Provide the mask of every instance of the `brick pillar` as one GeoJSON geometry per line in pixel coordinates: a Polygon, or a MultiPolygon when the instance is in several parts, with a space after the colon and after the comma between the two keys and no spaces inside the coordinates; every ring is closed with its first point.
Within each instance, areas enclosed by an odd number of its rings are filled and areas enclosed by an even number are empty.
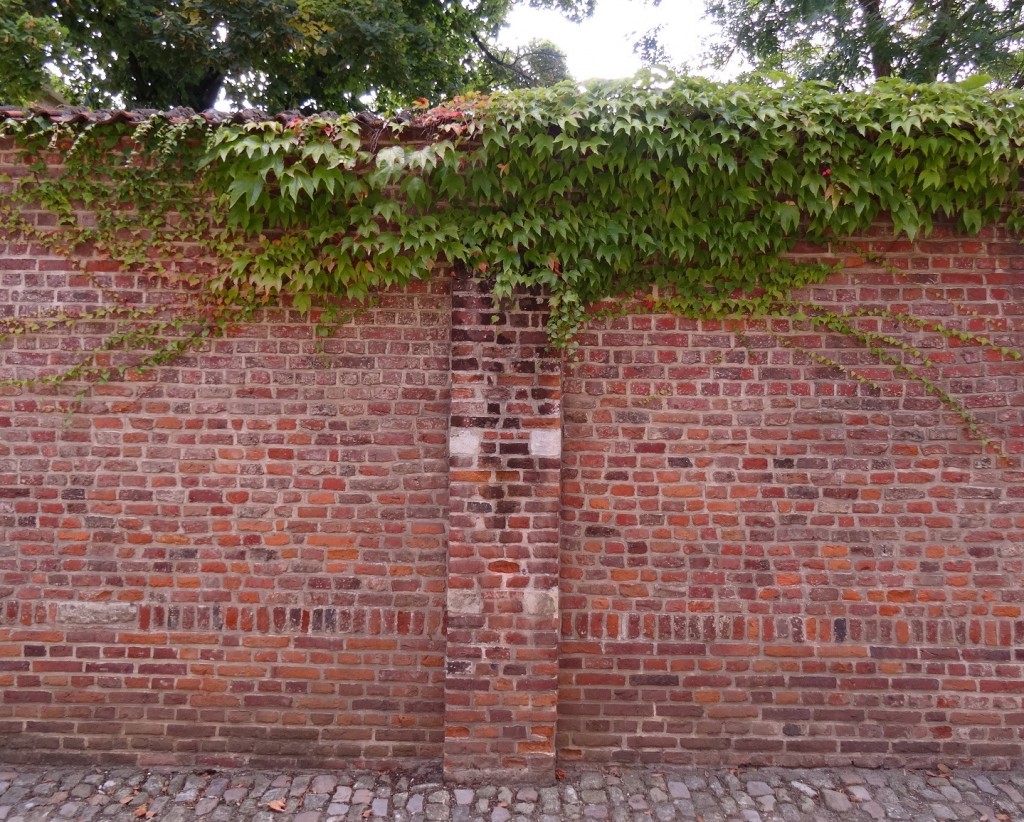
{"type": "Polygon", "coordinates": [[[450,431],[450,516],[448,570],[448,617],[444,778],[457,783],[492,780],[546,783],[554,782],[557,696],[561,359],[547,350],[545,300],[523,294],[507,312],[495,309],[487,283],[459,274],[454,284],[452,299],[452,393],[450,431]]]}

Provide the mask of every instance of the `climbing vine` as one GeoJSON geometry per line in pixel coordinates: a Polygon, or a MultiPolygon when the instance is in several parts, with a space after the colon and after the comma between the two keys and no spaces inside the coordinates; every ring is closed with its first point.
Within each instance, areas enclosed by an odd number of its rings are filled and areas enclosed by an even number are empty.
{"type": "MultiPolygon", "coordinates": [[[[1002,221],[1012,233],[1024,226],[1018,179],[1024,155],[1024,95],[967,85],[922,85],[885,80],[862,92],[837,94],[821,84],[734,85],[649,73],[628,82],[556,87],[454,101],[447,106],[389,121],[327,116],[214,125],[199,116],[175,122],[157,115],[140,126],[66,127],[42,118],[8,119],[1,128],[25,154],[29,175],[7,181],[0,230],[68,253],[88,243],[128,268],[185,283],[188,302],[144,308],[116,302],[103,309],[129,324],[104,347],[143,351],[113,374],[98,353],[49,380],[122,377],[130,369],[148,367],[282,299],[300,311],[317,311],[326,329],[342,308],[363,305],[382,288],[429,276],[440,260],[492,278],[496,300],[510,299],[519,289],[541,287],[551,298],[550,339],[565,349],[594,312],[635,309],[634,298],[690,317],[787,316],[855,337],[879,358],[957,408],[926,375],[928,360],[893,337],[859,330],[859,309],[843,315],[793,301],[792,292],[829,276],[834,266],[802,263],[790,253],[799,241],[826,245],[863,231],[887,214],[897,233],[913,238],[948,220],[970,233],[1002,221]],[[64,154],[59,174],[45,161],[48,151],[64,154]],[[41,210],[55,216],[53,223],[34,219],[41,210]]],[[[5,319],[0,332],[27,333],[43,325],[79,321],[93,314],[5,319]]],[[[1019,357],[983,336],[969,340],[1019,357]]]]}

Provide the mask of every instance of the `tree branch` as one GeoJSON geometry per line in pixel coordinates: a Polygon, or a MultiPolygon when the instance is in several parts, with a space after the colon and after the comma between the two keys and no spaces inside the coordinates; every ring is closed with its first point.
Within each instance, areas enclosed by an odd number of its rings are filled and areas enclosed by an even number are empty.
{"type": "Polygon", "coordinates": [[[527,85],[533,85],[535,82],[535,78],[517,64],[507,62],[493,52],[477,34],[473,32],[470,37],[487,60],[493,64],[502,68],[512,73],[518,77],[520,81],[527,85]]]}

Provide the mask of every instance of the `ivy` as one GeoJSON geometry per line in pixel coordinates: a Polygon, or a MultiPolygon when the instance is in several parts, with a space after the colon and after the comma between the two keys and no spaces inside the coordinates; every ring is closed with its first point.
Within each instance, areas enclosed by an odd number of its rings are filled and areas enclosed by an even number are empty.
{"type": "Polygon", "coordinates": [[[897,232],[911,237],[931,231],[935,220],[954,220],[968,233],[1007,217],[1012,231],[1022,225],[1017,186],[1023,152],[1024,112],[1016,92],[992,93],[955,86],[879,83],[866,92],[838,95],[822,85],[738,86],[647,74],[628,84],[595,84],[582,91],[569,85],[457,103],[433,116],[440,126],[425,144],[393,144],[367,151],[353,121],[315,119],[218,130],[207,156],[208,180],[228,198],[232,224],[265,237],[251,254],[235,261],[234,275],[277,292],[363,299],[371,290],[424,275],[438,258],[493,276],[499,300],[522,286],[543,286],[552,294],[551,336],[556,345],[569,345],[587,307],[614,296],[656,286],[673,290],[683,313],[694,316],[749,309],[754,294],[769,302],[826,277],[827,268],[794,264],[786,256],[799,240],[822,243],[863,231],[883,214],[890,214],[897,232]]]}
{"type": "MultiPolygon", "coordinates": [[[[551,298],[551,343],[570,350],[581,327],[614,300],[621,310],[636,305],[622,296],[660,294],[657,307],[691,317],[794,316],[854,337],[878,358],[936,393],[926,362],[893,336],[861,333],[856,312],[842,316],[790,301],[793,291],[824,280],[835,267],[799,262],[796,243],[836,244],[888,215],[897,234],[915,238],[948,221],[971,233],[1002,221],[1012,233],[1024,227],[1018,179],[1024,155],[1024,95],[960,85],[916,85],[886,80],[857,93],[838,94],[823,84],[735,85],[648,72],[628,82],[568,85],[458,100],[413,118],[368,125],[365,118],[324,116],[215,126],[198,117],[175,123],[157,116],[140,126],[64,127],[37,120],[2,124],[24,150],[30,175],[5,183],[11,194],[0,207],[0,229],[68,252],[89,242],[128,267],[185,283],[194,303],[132,320],[158,330],[115,338],[116,347],[146,342],[138,367],[156,364],[162,338],[171,351],[225,329],[227,324],[281,300],[303,311],[326,311],[320,326],[327,328],[345,306],[365,305],[379,290],[431,275],[439,261],[490,276],[499,302],[523,288],[542,288],[551,298]],[[59,227],[43,230],[23,217],[40,206],[55,215],[59,227]],[[56,176],[41,159],[47,151],[62,151],[65,160],[56,176]],[[204,262],[177,265],[183,253],[199,244],[204,262]]],[[[1020,356],[988,339],[949,329],[1010,356],[1020,356]]]]}

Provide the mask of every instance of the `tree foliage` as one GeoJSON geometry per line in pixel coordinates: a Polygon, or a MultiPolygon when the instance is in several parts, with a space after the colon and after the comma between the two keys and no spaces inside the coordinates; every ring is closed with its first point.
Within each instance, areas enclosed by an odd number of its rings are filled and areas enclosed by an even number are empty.
{"type": "MultiPolygon", "coordinates": [[[[112,0],[4,0],[0,8],[8,25],[21,2],[32,18],[65,34],[46,54],[27,51],[21,75],[30,86],[46,58],[57,69],[74,101],[96,107],[115,105],[164,109],[185,105],[200,111],[212,107],[221,95],[234,107],[256,106],[272,110],[355,110],[369,100],[381,110],[419,97],[435,101],[486,82],[515,87],[530,84],[548,75],[533,71],[524,56],[491,45],[513,0],[481,0],[472,4],[429,0],[112,0]]],[[[594,0],[531,0],[534,4],[558,8],[573,17],[589,14],[594,0]]]]}
{"type": "Polygon", "coordinates": [[[33,16],[22,0],[0,0],[0,102],[21,103],[38,97],[47,79],[43,65],[57,45],[62,42],[66,32],[54,18],[33,16]]]}
{"type": "Polygon", "coordinates": [[[1020,86],[1024,80],[1021,46],[1024,41],[1024,2],[1020,0],[707,0],[708,15],[722,25],[723,39],[713,52],[716,62],[721,66],[737,53],[761,69],[780,69],[805,79],[827,80],[843,88],[855,87],[873,79],[892,76],[913,82],[956,81],[974,73],[987,73],[1004,85],[1020,86]]]}

